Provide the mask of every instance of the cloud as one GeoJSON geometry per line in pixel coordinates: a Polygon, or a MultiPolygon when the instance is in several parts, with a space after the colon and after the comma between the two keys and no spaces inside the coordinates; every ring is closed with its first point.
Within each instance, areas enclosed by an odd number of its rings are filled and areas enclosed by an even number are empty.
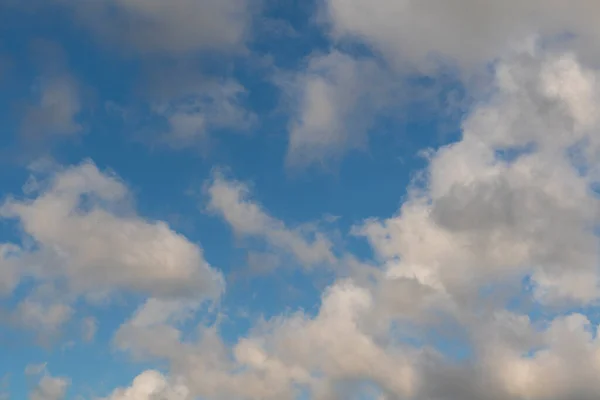
{"type": "Polygon", "coordinates": [[[31,46],[31,52],[40,72],[32,87],[33,100],[31,104],[27,106],[22,117],[21,132],[24,137],[30,140],[35,140],[50,136],[71,136],[82,132],[82,126],[77,120],[83,108],[80,83],[69,71],[67,59],[63,49],[56,43],[37,39],[31,46]]]}
{"type": "Polygon", "coordinates": [[[126,185],[113,174],[103,173],[90,161],[79,165],[51,173],[46,182],[38,184],[38,191],[21,201],[11,197],[5,201],[1,209],[2,217],[16,220],[28,238],[35,242],[35,247],[23,249],[21,257],[22,273],[28,273],[45,282],[66,278],[68,289],[75,294],[98,295],[116,290],[125,290],[162,296],[183,296],[218,297],[224,288],[221,275],[204,260],[201,248],[172,230],[163,221],[149,221],[137,215],[127,204],[131,195],[126,185]]]}
{"type": "Polygon", "coordinates": [[[10,244],[2,244],[0,247],[0,296],[2,296],[10,294],[16,286],[19,280],[19,276],[16,258],[17,260],[20,253],[20,249],[18,246],[10,244]]]}
{"type": "Polygon", "coordinates": [[[28,108],[23,118],[22,130],[22,134],[29,139],[33,139],[40,135],[72,135],[81,131],[82,126],[75,120],[82,108],[78,85],[74,79],[66,74],[64,75],[47,78],[43,78],[39,81],[35,90],[37,99],[36,103],[28,108]]]}
{"type": "MultiPolygon", "coordinates": [[[[185,304],[146,303],[115,335],[117,346],[136,355],[170,362],[172,377],[184,380],[191,394],[204,398],[293,399],[300,396],[320,400],[359,397],[367,391],[386,399],[407,398],[519,400],[525,398],[539,400],[593,399],[598,392],[598,329],[583,315],[570,312],[562,315],[555,306],[594,306],[600,296],[598,270],[598,196],[592,189],[598,162],[597,75],[569,53],[524,52],[505,59],[497,65],[494,86],[485,100],[476,104],[464,121],[460,140],[429,153],[429,165],[395,215],[383,220],[368,220],[353,231],[368,238],[379,264],[362,267],[371,274],[368,280],[359,275],[334,281],[323,294],[316,315],[298,312],[259,322],[245,335],[229,346],[219,337],[218,326],[199,326],[200,338],[184,336],[180,320],[190,307],[185,304]],[[538,320],[526,315],[518,305],[507,309],[513,299],[524,298],[546,311],[538,320]],[[488,294],[509,287],[508,297],[488,294]],[[468,353],[466,360],[454,352],[456,346],[468,353]],[[532,288],[523,285],[524,280],[532,282],[532,288]]],[[[207,187],[210,209],[220,212],[239,234],[258,236],[286,249],[299,238],[275,241],[272,237],[288,237],[290,231],[247,197],[248,187],[216,175],[207,187]]]]}
{"type": "Polygon", "coordinates": [[[82,333],[82,337],[85,342],[90,342],[94,340],[98,327],[98,322],[96,318],[92,317],[87,317],[82,321],[81,325],[82,333]]]}
{"type": "Polygon", "coordinates": [[[367,0],[326,0],[323,5],[322,16],[330,28],[331,35],[335,40],[353,39],[366,43],[384,55],[396,66],[415,66],[419,68],[429,68],[441,59],[468,68],[481,65],[503,56],[514,46],[520,45],[522,41],[532,37],[557,37],[575,35],[588,52],[594,50],[589,44],[597,40],[600,34],[592,16],[599,11],[597,1],[579,0],[568,6],[561,2],[549,2],[542,0],[513,1],[499,2],[492,0],[481,1],[477,0],[429,0],[425,1],[411,0],[398,1],[392,0],[378,0],[374,2],[367,0]]]}
{"type": "Polygon", "coordinates": [[[53,377],[45,373],[44,373],[36,387],[30,392],[29,397],[30,400],[62,400],[66,398],[66,393],[70,383],[69,379],[62,377],[53,377]]]}
{"type": "Polygon", "coordinates": [[[206,145],[214,131],[233,130],[239,132],[247,131],[256,121],[256,116],[245,108],[243,101],[247,91],[238,83],[230,80],[225,82],[213,82],[188,87],[186,92],[179,96],[163,101],[156,102],[152,107],[155,115],[165,118],[168,126],[166,132],[160,136],[160,141],[174,148],[180,148],[198,145],[206,145]]]}
{"type": "Polygon", "coordinates": [[[245,0],[210,0],[206,1],[184,0],[176,0],[166,4],[160,0],[104,0],[83,3],[66,0],[53,0],[56,4],[65,6],[72,10],[78,22],[102,41],[111,45],[120,46],[145,54],[165,53],[178,55],[206,50],[238,50],[243,47],[251,20],[252,4],[245,0]]]}
{"type": "Polygon", "coordinates": [[[281,81],[280,84],[292,102],[292,118],[289,128],[289,142],[286,163],[290,166],[305,166],[313,164],[327,164],[333,159],[338,159],[347,150],[364,148],[367,143],[366,133],[373,122],[376,112],[382,112],[389,103],[394,88],[385,79],[388,73],[371,58],[358,58],[335,50],[327,54],[310,56],[306,68],[281,81]]]}
{"type": "Polygon", "coordinates": [[[155,399],[176,400],[185,400],[192,398],[188,395],[189,391],[184,385],[178,384],[171,384],[166,377],[159,372],[153,370],[149,370],[142,373],[134,379],[130,387],[122,389],[116,389],[106,400],[151,400],[155,399]]]}
{"type": "MultiPolygon", "coordinates": [[[[291,399],[307,389],[318,399],[334,398],[336,384],[352,380],[373,380],[392,393],[399,395],[410,395],[415,388],[414,373],[403,353],[382,348],[357,325],[373,309],[371,296],[368,290],[343,282],[332,287],[325,293],[319,315],[313,318],[299,314],[287,319],[276,319],[256,335],[240,339],[231,349],[227,349],[214,328],[203,328],[201,338],[197,341],[183,341],[176,324],[169,324],[163,316],[158,324],[139,324],[140,316],[155,308],[156,303],[146,303],[132,319],[120,328],[115,338],[117,346],[139,356],[145,353],[147,357],[170,360],[174,374],[187,382],[190,394],[208,398],[291,399]]],[[[178,314],[184,308],[170,310],[172,316],[178,314]]]]}
{"type": "Polygon", "coordinates": [[[47,363],[42,363],[40,364],[28,364],[25,369],[25,374],[28,375],[38,375],[46,371],[47,365],[47,363]]]}
{"type": "Polygon", "coordinates": [[[598,298],[597,239],[592,227],[598,223],[598,199],[590,189],[594,177],[580,172],[567,150],[585,141],[590,156],[583,155],[576,161],[594,169],[598,160],[592,157],[598,144],[594,134],[599,122],[596,114],[598,89],[594,76],[567,54],[547,57],[526,55],[499,67],[495,93],[489,101],[474,109],[465,121],[462,140],[439,150],[432,156],[428,173],[428,186],[425,192],[416,191],[411,200],[404,203],[398,215],[382,223],[368,223],[363,230],[382,259],[397,264],[398,273],[415,276],[425,285],[452,290],[486,281],[531,275],[536,285],[536,294],[546,301],[573,301],[587,303],[598,298]],[[522,153],[514,161],[497,156],[497,151],[522,148],[532,146],[534,150],[522,153]]]}
{"type": "Polygon", "coordinates": [[[69,305],[57,302],[51,303],[42,302],[35,299],[28,298],[19,303],[14,313],[15,322],[19,325],[25,328],[36,331],[44,338],[53,336],[57,334],[65,323],[71,318],[74,310],[69,305]]]}
{"type": "Polygon", "coordinates": [[[220,173],[216,171],[211,181],[207,182],[206,189],[208,196],[208,210],[218,214],[231,226],[236,234],[242,236],[260,238],[275,250],[292,256],[303,266],[308,268],[320,265],[329,265],[337,262],[332,250],[333,245],[325,235],[318,231],[289,228],[281,221],[269,215],[255,202],[249,199],[249,189],[247,185],[233,180],[228,180],[220,173]]]}

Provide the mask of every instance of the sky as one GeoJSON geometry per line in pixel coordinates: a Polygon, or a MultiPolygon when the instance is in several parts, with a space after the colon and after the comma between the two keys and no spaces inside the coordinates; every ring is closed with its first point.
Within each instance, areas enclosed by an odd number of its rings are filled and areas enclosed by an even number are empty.
{"type": "Polygon", "coordinates": [[[600,251],[600,53],[599,2],[591,0],[41,0],[0,0],[0,400],[593,400],[600,394],[600,251]]]}

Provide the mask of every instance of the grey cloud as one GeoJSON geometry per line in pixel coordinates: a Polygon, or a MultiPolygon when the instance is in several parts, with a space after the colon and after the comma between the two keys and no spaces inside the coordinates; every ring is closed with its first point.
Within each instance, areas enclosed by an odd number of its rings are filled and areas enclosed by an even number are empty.
{"type": "Polygon", "coordinates": [[[243,48],[247,35],[253,9],[252,2],[245,0],[210,0],[206,1],[184,0],[176,0],[168,3],[158,0],[104,0],[89,2],[73,2],[69,0],[53,0],[71,9],[79,22],[101,40],[111,45],[135,50],[141,53],[151,53],[184,54],[197,51],[210,50],[239,50],[243,48]]]}
{"type": "MultiPolygon", "coordinates": [[[[326,0],[323,6],[323,17],[330,26],[332,36],[338,39],[351,38],[365,42],[381,52],[396,65],[429,69],[439,61],[455,63],[462,67],[479,67],[488,62],[504,56],[511,50],[537,38],[555,38],[569,34],[573,34],[585,43],[599,39],[600,33],[592,16],[598,13],[598,3],[592,0],[578,0],[569,4],[558,1],[530,0],[525,1],[463,0],[407,0],[403,1],[387,0],[326,0]]],[[[586,46],[588,52],[594,50],[586,46]]]]}

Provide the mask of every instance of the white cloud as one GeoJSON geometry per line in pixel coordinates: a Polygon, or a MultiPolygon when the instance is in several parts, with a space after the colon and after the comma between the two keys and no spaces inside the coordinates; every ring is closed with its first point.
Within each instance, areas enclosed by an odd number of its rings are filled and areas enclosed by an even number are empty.
{"type": "MultiPolygon", "coordinates": [[[[162,317],[160,323],[143,326],[136,322],[153,304],[144,305],[131,320],[121,327],[115,338],[120,348],[128,350],[134,354],[169,360],[174,373],[186,380],[190,394],[208,398],[292,399],[299,394],[299,390],[308,390],[317,399],[335,398],[335,387],[348,381],[372,380],[391,393],[400,396],[412,394],[416,387],[415,374],[403,352],[379,346],[371,336],[362,330],[364,319],[373,309],[371,296],[367,290],[343,282],[332,287],[324,296],[320,314],[313,319],[300,314],[287,319],[276,319],[255,335],[240,339],[230,350],[225,346],[214,328],[203,328],[200,340],[196,342],[184,341],[175,323],[167,323],[162,317]]],[[[184,308],[170,311],[178,314],[184,308]]]]}
{"type": "Polygon", "coordinates": [[[262,238],[276,250],[292,255],[300,264],[308,268],[319,265],[335,263],[336,258],[332,251],[333,245],[325,235],[318,231],[312,230],[306,232],[301,229],[287,228],[283,222],[269,215],[255,202],[249,199],[249,188],[241,182],[226,180],[223,175],[217,172],[205,187],[209,197],[208,209],[222,216],[231,226],[236,234],[242,236],[262,238]]]}
{"type": "Polygon", "coordinates": [[[37,331],[43,336],[51,336],[57,334],[61,328],[71,317],[73,313],[73,309],[69,305],[60,303],[50,303],[38,301],[34,299],[26,299],[17,306],[14,315],[17,323],[26,328],[37,331]]]}
{"type": "MultiPolygon", "coordinates": [[[[26,237],[21,247],[5,244],[2,270],[5,294],[10,294],[22,276],[34,277],[35,287],[11,313],[12,320],[18,326],[36,331],[43,338],[55,337],[75,312],[73,304],[81,295],[91,302],[109,296],[114,292],[127,291],[145,295],[192,298],[199,302],[207,298],[215,299],[222,293],[224,286],[223,276],[204,260],[201,248],[172,230],[163,221],[149,221],[137,215],[128,204],[130,196],[128,188],[114,175],[100,172],[94,164],[87,162],[77,166],[52,172],[48,179],[35,180],[34,184],[28,185],[27,198],[20,200],[8,198],[0,209],[2,217],[17,220],[26,237]]],[[[85,319],[83,327],[84,340],[91,341],[96,331],[95,319],[85,319]]]]}
{"type": "Polygon", "coordinates": [[[170,383],[167,378],[157,371],[149,370],[142,373],[134,379],[130,387],[122,389],[117,389],[105,400],[152,400],[156,399],[167,400],[187,400],[192,398],[189,395],[189,391],[184,385],[175,383],[175,384],[170,383]]]}
{"type": "MultiPolygon", "coordinates": [[[[383,260],[388,260],[398,275],[416,277],[423,283],[435,288],[449,290],[474,290],[482,283],[531,274],[537,285],[536,293],[545,301],[574,301],[588,303],[600,295],[597,272],[597,238],[592,228],[598,221],[598,198],[590,191],[591,177],[578,171],[567,154],[568,148],[588,139],[590,155],[598,144],[594,133],[599,127],[596,112],[599,92],[592,72],[584,69],[570,56],[535,56],[527,55],[499,66],[496,93],[489,101],[474,109],[465,122],[463,140],[434,152],[428,171],[428,186],[424,192],[417,191],[402,207],[398,215],[384,222],[369,222],[363,230],[383,260]],[[535,149],[511,162],[497,157],[496,150],[524,147],[533,143],[535,149]]],[[[597,160],[588,157],[577,161],[593,168],[597,160]]]]}
{"type": "MultiPolygon", "coordinates": [[[[589,189],[595,178],[585,171],[597,168],[598,91],[595,72],[582,65],[576,57],[566,54],[525,53],[500,62],[491,96],[474,108],[464,121],[462,139],[431,153],[425,181],[416,183],[397,215],[382,221],[370,220],[354,231],[368,238],[381,264],[370,271],[372,279],[337,280],[324,292],[318,313],[312,317],[301,312],[288,314],[260,323],[230,347],[224,343],[215,327],[200,327],[200,339],[185,337],[178,324],[188,308],[184,303],[162,308],[148,302],[115,336],[116,345],[137,355],[170,361],[172,375],[184,379],[191,394],[204,398],[295,399],[300,392],[312,399],[325,400],[360,396],[359,383],[369,382],[385,398],[400,398],[544,400],[594,399],[598,392],[598,337],[590,322],[580,314],[545,318],[539,323],[516,311],[508,311],[503,298],[486,297],[484,291],[506,287],[551,312],[553,304],[595,305],[600,295],[598,270],[598,238],[593,229],[598,222],[598,196],[589,189]],[[468,362],[458,361],[452,354],[451,334],[470,350],[468,362]],[[534,284],[533,294],[522,288],[522,279],[529,276],[534,284]],[[497,152],[526,148],[513,159],[497,152]],[[568,149],[586,143],[576,160],[568,149]],[[432,338],[444,341],[449,336],[441,347],[432,338]]],[[[258,236],[289,250],[288,240],[271,238],[288,237],[290,231],[247,197],[248,187],[217,175],[207,187],[211,209],[220,212],[239,234],[258,236]]]]}
{"type": "Polygon", "coordinates": [[[126,203],[130,194],[126,186],[114,175],[101,173],[91,161],[58,172],[50,178],[48,186],[32,197],[24,200],[8,199],[1,209],[3,217],[17,220],[26,234],[35,241],[37,249],[29,252],[27,258],[38,277],[66,277],[71,290],[77,293],[95,294],[116,289],[121,289],[167,296],[189,295],[215,297],[221,293],[223,283],[221,275],[204,260],[201,248],[172,230],[163,221],[149,221],[126,209],[126,203]]]}

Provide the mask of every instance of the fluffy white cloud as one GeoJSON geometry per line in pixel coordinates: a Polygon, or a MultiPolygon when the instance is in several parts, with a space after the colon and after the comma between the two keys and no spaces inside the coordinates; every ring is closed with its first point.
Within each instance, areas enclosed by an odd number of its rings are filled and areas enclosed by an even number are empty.
{"type": "Polygon", "coordinates": [[[121,327],[115,339],[119,347],[137,354],[169,360],[175,373],[185,379],[192,394],[208,398],[272,399],[293,399],[303,390],[307,390],[317,398],[331,398],[335,393],[336,384],[351,380],[374,380],[386,390],[397,395],[411,394],[415,384],[414,372],[401,352],[396,352],[381,347],[357,325],[372,308],[372,298],[367,290],[343,282],[334,286],[325,294],[319,315],[313,319],[300,314],[288,319],[276,319],[255,335],[239,340],[232,349],[228,349],[218,336],[215,328],[204,328],[200,341],[183,341],[181,331],[176,328],[178,318],[171,322],[167,321],[184,311],[187,307],[171,308],[167,313],[157,312],[157,303],[152,301],[143,306],[131,320],[121,327]],[[144,315],[153,315],[147,323],[140,323],[144,315]]]}
{"type": "Polygon", "coordinates": [[[3,218],[17,219],[24,232],[36,243],[36,249],[29,251],[25,260],[30,270],[40,277],[67,277],[70,289],[78,293],[97,294],[115,289],[122,289],[167,296],[194,295],[214,297],[221,293],[223,283],[221,275],[204,260],[201,248],[172,230],[163,221],[148,221],[127,209],[127,201],[130,194],[127,188],[115,175],[101,173],[93,163],[88,162],[57,172],[35,196],[24,200],[8,199],[1,208],[3,218]]]}
{"type": "MultiPolygon", "coordinates": [[[[274,318],[256,327],[230,347],[221,340],[216,327],[202,328],[199,340],[185,336],[178,325],[189,306],[181,303],[166,307],[149,301],[114,337],[118,346],[135,354],[170,361],[172,375],[184,379],[191,394],[211,399],[293,399],[303,396],[314,399],[360,398],[365,382],[385,399],[401,398],[546,400],[593,399],[598,392],[598,336],[587,318],[578,314],[545,318],[539,323],[516,311],[506,311],[506,298],[486,295],[489,290],[507,288],[551,312],[554,304],[594,305],[600,296],[598,266],[598,195],[591,190],[598,164],[598,76],[570,54],[522,53],[499,62],[492,95],[476,106],[464,121],[462,139],[431,153],[424,180],[417,181],[398,213],[385,221],[371,220],[354,230],[368,238],[381,264],[377,267],[363,267],[370,279],[358,275],[349,280],[337,280],[324,292],[319,310],[314,317],[301,312],[274,318]],[[458,361],[452,354],[451,334],[470,350],[468,361],[458,361]],[[449,337],[441,347],[433,339],[442,332],[449,337]],[[531,292],[521,283],[527,277],[534,285],[531,292]]],[[[246,198],[248,188],[217,176],[208,186],[211,209],[219,211],[238,233],[247,235],[287,237],[283,225],[246,198]]]]}
{"type": "Polygon", "coordinates": [[[187,400],[192,398],[189,395],[189,391],[183,384],[171,384],[166,377],[159,372],[153,370],[149,370],[142,373],[134,379],[130,387],[123,389],[117,389],[105,400],[152,400],[156,399],[167,400],[187,400]]]}
{"type": "MultiPolygon", "coordinates": [[[[558,1],[532,0],[521,1],[469,0],[326,0],[320,3],[319,18],[335,44],[344,49],[348,43],[360,43],[373,52],[373,57],[362,58],[333,52],[329,55],[312,57],[308,67],[298,74],[294,98],[300,99],[294,110],[290,127],[290,141],[287,160],[289,165],[304,165],[324,162],[341,155],[347,150],[363,146],[367,142],[369,128],[386,107],[402,110],[396,95],[390,98],[390,89],[417,73],[436,78],[440,69],[446,73],[450,70],[469,88],[469,95],[481,89],[481,78],[486,75],[490,64],[507,56],[517,49],[529,48],[537,45],[562,49],[569,48],[584,59],[598,61],[600,54],[594,44],[600,37],[600,31],[591,16],[600,11],[598,4],[591,0],[578,0],[568,5],[558,1]]],[[[429,103],[439,98],[437,91],[429,103]]]]}
{"type": "Polygon", "coordinates": [[[249,199],[249,188],[244,183],[225,179],[223,175],[217,172],[206,186],[206,191],[209,197],[208,209],[222,216],[238,235],[262,238],[276,250],[284,252],[291,255],[304,266],[309,267],[319,265],[335,263],[336,258],[332,251],[332,244],[326,236],[317,231],[288,228],[283,222],[269,215],[255,202],[249,199]]]}
{"type": "Polygon", "coordinates": [[[539,300],[590,302],[599,297],[597,242],[594,227],[598,222],[598,199],[591,189],[594,177],[581,171],[582,164],[592,170],[597,167],[598,91],[595,73],[580,66],[572,56],[541,56],[525,55],[498,67],[495,93],[489,101],[476,108],[465,121],[463,139],[432,154],[426,191],[416,191],[402,207],[398,215],[384,222],[370,222],[362,229],[382,258],[389,261],[398,275],[416,277],[422,283],[441,290],[475,290],[481,283],[532,275],[539,300]],[[574,159],[569,150],[585,143],[582,153],[574,159]],[[513,161],[497,153],[511,151],[518,155],[513,161]]]}

